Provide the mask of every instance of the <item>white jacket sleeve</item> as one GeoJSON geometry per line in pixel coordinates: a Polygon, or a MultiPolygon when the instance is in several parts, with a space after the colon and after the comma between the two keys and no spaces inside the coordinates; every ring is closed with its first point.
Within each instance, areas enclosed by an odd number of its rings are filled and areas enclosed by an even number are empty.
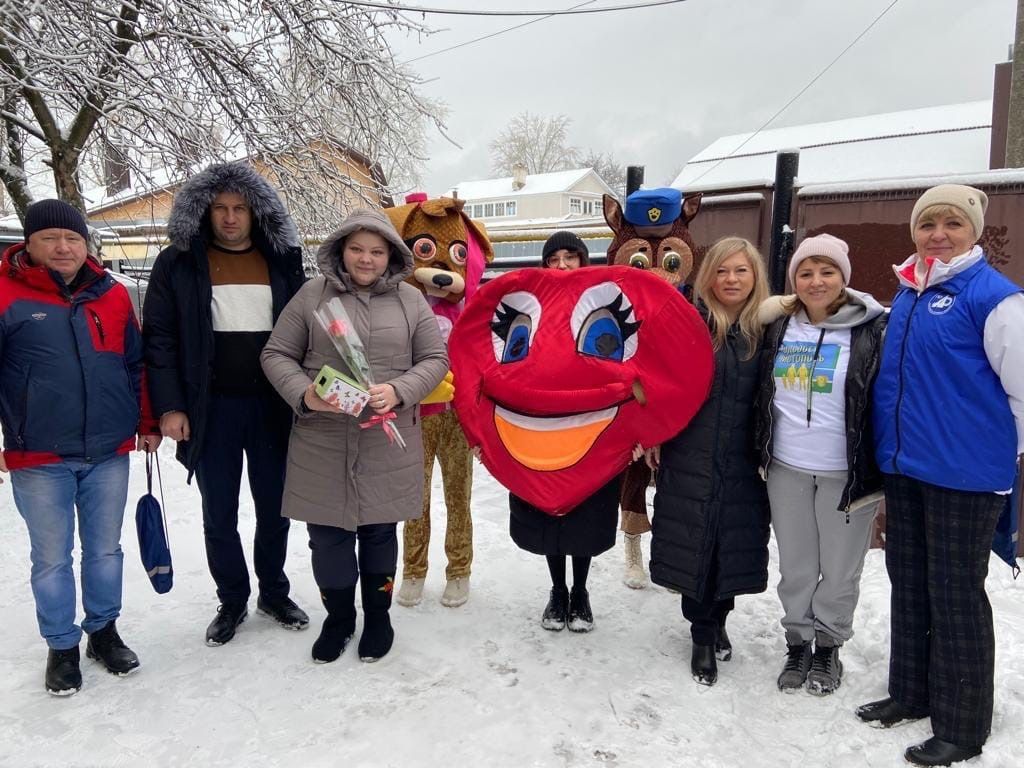
{"type": "Polygon", "coordinates": [[[1008,396],[1010,407],[1015,419],[1018,440],[1017,453],[1024,454],[1024,293],[1016,293],[1001,301],[986,319],[983,342],[986,355],[991,366],[999,377],[1002,385],[1008,396]]]}

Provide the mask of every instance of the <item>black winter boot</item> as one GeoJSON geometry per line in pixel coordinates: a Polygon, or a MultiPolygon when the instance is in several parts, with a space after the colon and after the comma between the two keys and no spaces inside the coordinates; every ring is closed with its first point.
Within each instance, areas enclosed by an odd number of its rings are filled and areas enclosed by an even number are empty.
{"type": "Polygon", "coordinates": [[[233,639],[237,628],[247,618],[247,607],[245,603],[223,603],[218,608],[218,613],[206,630],[206,644],[212,647],[221,646],[233,639]]]}
{"type": "Polygon", "coordinates": [[[855,711],[856,716],[873,727],[882,728],[888,728],[921,719],[929,716],[928,708],[916,709],[904,706],[890,697],[859,706],[855,711]]]}
{"type": "Polygon", "coordinates": [[[691,673],[694,680],[700,685],[713,686],[717,681],[718,673],[716,660],[715,647],[711,645],[703,645],[693,644],[691,656],[691,673]]]}
{"type": "Polygon", "coordinates": [[[809,693],[820,696],[829,695],[840,687],[842,679],[843,666],[839,658],[839,646],[833,645],[816,645],[811,662],[811,666],[806,679],[806,686],[809,693]]]}
{"type": "Polygon", "coordinates": [[[970,759],[982,753],[982,747],[978,746],[966,747],[942,740],[934,736],[920,744],[909,747],[905,752],[905,759],[912,764],[920,766],[948,766],[952,764],[970,759]]]}
{"type": "Polygon", "coordinates": [[[733,651],[731,642],[726,630],[726,619],[723,617],[720,621],[718,628],[716,641],[714,647],[715,655],[719,661],[731,661],[733,651]]]}
{"type": "Polygon", "coordinates": [[[79,691],[82,684],[82,678],[80,670],[80,648],[76,646],[69,649],[49,649],[44,681],[47,692],[56,696],[69,696],[79,691]]]}
{"type": "Polygon", "coordinates": [[[115,621],[112,621],[104,627],[90,634],[85,652],[88,658],[100,661],[110,673],[123,676],[131,673],[139,667],[139,660],[136,654],[124,644],[117,631],[115,621]]]}
{"type": "Polygon", "coordinates": [[[354,585],[343,589],[321,589],[321,598],[327,614],[318,637],[312,647],[312,660],[317,663],[329,663],[338,659],[354,635],[356,616],[354,601],[356,587],[354,585]]]}
{"type": "Polygon", "coordinates": [[[782,691],[791,691],[799,689],[805,684],[810,667],[813,649],[811,640],[797,645],[788,645],[786,661],[777,681],[778,688],[782,691]]]}
{"type": "Polygon", "coordinates": [[[395,572],[387,574],[360,574],[360,583],[364,616],[363,630],[358,646],[360,660],[366,662],[374,662],[385,656],[391,649],[394,637],[394,632],[390,622],[389,610],[391,606],[395,572]]]}
{"type": "Polygon", "coordinates": [[[589,598],[589,593],[586,588],[574,585],[570,591],[569,600],[569,611],[567,624],[570,631],[578,633],[583,633],[592,631],[594,627],[594,620],[589,598]]]}

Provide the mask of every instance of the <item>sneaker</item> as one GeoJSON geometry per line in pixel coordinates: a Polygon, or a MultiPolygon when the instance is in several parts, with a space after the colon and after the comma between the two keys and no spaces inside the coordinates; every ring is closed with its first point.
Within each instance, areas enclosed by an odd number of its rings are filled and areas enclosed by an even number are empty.
{"type": "Polygon", "coordinates": [[[569,598],[568,629],[573,632],[582,633],[593,631],[594,621],[589,599],[589,594],[586,588],[573,586],[569,598]]]}
{"type": "Polygon", "coordinates": [[[398,604],[407,607],[413,607],[421,602],[424,588],[424,579],[417,577],[405,577],[395,599],[398,604]]]}
{"type": "Polygon", "coordinates": [[[214,647],[223,645],[234,638],[237,627],[247,618],[247,608],[245,604],[224,603],[218,607],[218,614],[206,629],[206,645],[214,647]]]}
{"type": "Polygon", "coordinates": [[[631,589],[642,589],[647,587],[649,583],[648,575],[644,569],[641,545],[641,537],[638,533],[634,535],[624,534],[624,547],[626,568],[622,582],[631,589]]]}
{"type": "Polygon", "coordinates": [[[791,691],[796,690],[804,686],[810,668],[812,655],[812,643],[808,641],[798,645],[788,645],[786,661],[777,681],[778,688],[782,691],[791,691]]]}
{"type": "Polygon", "coordinates": [[[889,728],[930,716],[927,708],[917,709],[906,707],[889,697],[860,706],[855,711],[856,716],[862,721],[876,728],[889,728]]]}
{"type": "Polygon", "coordinates": [[[49,649],[47,659],[44,682],[47,692],[55,696],[71,696],[80,690],[82,683],[80,667],[80,648],[76,646],[68,649],[49,649]]]}
{"type": "Polygon", "coordinates": [[[695,681],[699,684],[712,687],[717,681],[718,673],[714,645],[700,645],[694,644],[692,649],[691,662],[691,673],[695,681]]]}
{"type": "Polygon", "coordinates": [[[457,607],[465,604],[468,600],[470,588],[469,577],[458,577],[448,580],[440,601],[443,606],[450,607],[457,607]]]}
{"type": "Polygon", "coordinates": [[[919,766],[948,766],[952,764],[970,759],[981,754],[983,749],[979,746],[966,747],[942,740],[934,736],[920,744],[909,747],[905,752],[906,761],[919,766]]]}
{"type": "Polygon", "coordinates": [[[569,610],[569,590],[563,585],[562,587],[552,587],[548,602],[543,612],[541,625],[544,629],[552,631],[560,631],[564,629],[568,620],[569,610]]]}
{"type": "Polygon", "coordinates": [[[90,634],[87,642],[86,653],[88,658],[100,661],[110,673],[121,676],[129,674],[139,667],[139,660],[136,654],[126,646],[118,634],[115,621],[112,621],[104,627],[90,634]]]}
{"type": "Polygon", "coordinates": [[[843,667],[839,657],[839,646],[819,646],[815,648],[806,680],[807,691],[813,695],[822,696],[829,695],[839,688],[841,684],[843,667]]]}
{"type": "Polygon", "coordinates": [[[267,616],[285,628],[296,631],[306,629],[309,624],[309,617],[298,605],[287,596],[271,598],[260,596],[257,601],[257,613],[267,616]]]}

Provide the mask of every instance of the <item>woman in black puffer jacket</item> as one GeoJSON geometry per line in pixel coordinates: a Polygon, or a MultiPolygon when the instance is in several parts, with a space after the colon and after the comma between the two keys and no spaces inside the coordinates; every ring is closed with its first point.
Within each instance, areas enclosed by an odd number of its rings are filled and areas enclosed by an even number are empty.
{"type": "Polygon", "coordinates": [[[754,403],[758,385],[762,329],[757,310],[769,293],[762,258],[750,241],[734,236],[718,240],[706,254],[694,284],[697,305],[709,324],[715,351],[715,370],[710,396],[701,410],[684,431],[658,449],[648,450],[648,461],[658,469],[652,526],[651,577],[653,582],[682,593],[682,615],[691,622],[692,649],[691,670],[695,681],[712,686],[717,680],[717,659],[731,659],[731,645],[725,630],[726,617],[733,607],[735,595],[762,592],[767,588],[769,525],[768,501],[764,483],[759,476],[754,439],[754,403]]]}

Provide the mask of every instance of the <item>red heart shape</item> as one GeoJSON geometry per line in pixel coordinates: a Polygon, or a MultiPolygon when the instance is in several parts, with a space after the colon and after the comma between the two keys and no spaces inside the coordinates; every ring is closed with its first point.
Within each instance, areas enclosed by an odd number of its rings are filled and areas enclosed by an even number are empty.
{"type": "Polygon", "coordinates": [[[470,445],[480,447],[484,464],[505,487],[541,510],[556,515],[566,513],[611,480],[631,462],[632,449],[638,442],[647,447],[667,441],[687,425],[708,396],[713,370],[713,353],[709,333],[699,314],[673,286],[645,272],[627,267],[593,267],[570,271],[523,268],[484,284],[454,326],[449,345],[457,413],[470,445]]]}

